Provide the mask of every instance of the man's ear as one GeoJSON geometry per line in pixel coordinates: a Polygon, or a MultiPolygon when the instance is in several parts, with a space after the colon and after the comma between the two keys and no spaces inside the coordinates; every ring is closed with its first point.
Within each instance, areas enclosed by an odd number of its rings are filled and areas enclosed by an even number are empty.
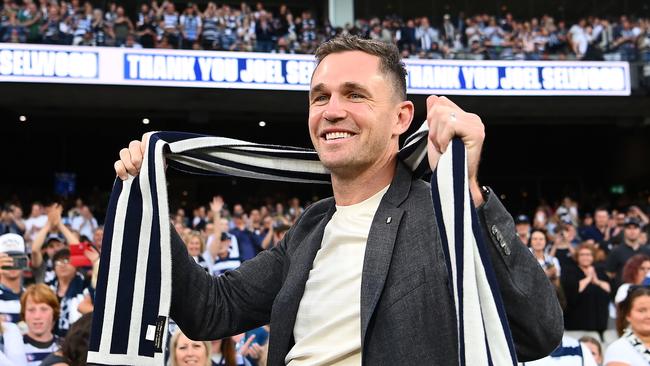
{"type": "Polygon", "coordinates": [[[397,120],[394,126],[393,131],[394,135],[400,135],[407,131],[409,128],[414,116],[414,104],[410,101],[406,100],[399,103],[396,108],[397,116],[397,120]]]}

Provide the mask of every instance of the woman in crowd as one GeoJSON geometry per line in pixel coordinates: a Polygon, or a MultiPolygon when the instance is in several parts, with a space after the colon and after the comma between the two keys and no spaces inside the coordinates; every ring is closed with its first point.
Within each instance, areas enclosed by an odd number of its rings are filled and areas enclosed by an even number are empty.
{"type": "Polygon", "coordinates": [[[177,329],[172,338],[170,344],[170,349],[169,366],[184,366],[188,365],[207,366],[211,366],[210,354],[211,350],[210,342],[204,341],[195,341],[191,340],[184,335],[180,329],[177,329]]]}
{"type": "Polygon", "coordinates": [[[616,323],[618,333],[621,337],[611,344],[606,350],[604,363],[605,366],[647,366],[650,362],[650,289],[646,287],[637,287],[635,286],[630,288],[625,300],[618,305],[618,313],[616,323]]]}
{"type": "Polygon", "coordinates": [[[591,352],[595,362],[599,365],[602,365],[603,360],[602,347],[600,342],[596,339],[590,336],[584,336],[579,339],[580,343],[584,344],[591,352]]]}
{"type": "Polygon", "coordinates": [[[62,249],[54,254],[52,260],[54,264],[56,276],[54,280],[46,283],[55,293],[61,304],[61,313],[57,324],[55,333],[59,336],[64,336],[70,328],[71,324],[77,321],[82,315],[79,311],[78,307],[84,298],[84,294],[87,284],[83,276],[77,272],[77,269],[70,260],[70,251],[67,249],[62,249]]]}
{"type": "Polygon", "coordinates": [[[205,250],[205,244],[200,232],[196,231],[192,231],[191,233],[184,237],[187,249],[190,256],[202,267],[207,271],[209,266],[208,262],[204,258],[202,255],[205,250]]]}
{"type": "Polygon", "coordinates": [[[561,270],[561,266],[557,258],[548,254],[547,247],[547,237],[545,231],[542,229],[533,229],[530,234],[528,246],[540,265],[544,270],[547,276],[555,288],[558,299],[563,309],[566,307],[566,299],[560,283],[561,270]]]}
{"type": "Polygon", "coordinates": [[[596,331],[602,333],[607,328],[608,310],[610,287],[607,276],[603,270],[594,266],[595,249],[593,245],[588,243],[583,243],[576,248],[573,258],[577,266],[572,267],[563,266],[562,285],[567,301],[567,307],[565,311],[565,330],[596,331]]]}
{"type": "Polygon", "coordinates": [[[625,299],[630,286],[637,285],[642,285],[650,272],[650,257],[643,254],[636,254],[629,259],[624,265],[622,275],[622,284],[617,290],[615,298],[615,303],[619,303],[625,299]]]}
{"type": "Polygon", "coordinates": [[[529,242],[529,248],[537,260],[544,270],[548,278],[554,283],[558,282],[561,272],[561,268],[557,258],[548,254],[546,250],[547,246],[547,240],[546,233],[540,229],[533,229],[531,232],[529,242]]]}

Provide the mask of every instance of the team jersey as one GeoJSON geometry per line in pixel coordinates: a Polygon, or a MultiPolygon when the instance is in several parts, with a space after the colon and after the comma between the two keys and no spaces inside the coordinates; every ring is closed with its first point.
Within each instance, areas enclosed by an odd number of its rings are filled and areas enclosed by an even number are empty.
{"type": "Polygon", "coordinates": [[[18,294],[15,293],[10,289],[0,284],[0,321],[4,321],[14,323],[18,323],[20,320],[20,312],[21,308],[20,303],[20,296],[22,292],[18,294]]]}
{"type": "Polygon", "coordinates": [[[54,336],[51,341],[47,342],[43,342],[37,341],[26,335],[23,336],[23,341],[27,362],[27,366],[36,366],[40,365],[43,360],[50,354],[58,350],[59,349],[58,342],[58,337],[54,336]]]}

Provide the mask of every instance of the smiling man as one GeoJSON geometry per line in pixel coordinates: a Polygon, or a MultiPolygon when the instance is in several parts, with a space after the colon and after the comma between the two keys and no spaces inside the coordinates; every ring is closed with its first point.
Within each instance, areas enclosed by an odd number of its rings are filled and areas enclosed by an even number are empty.
{"type": "MultiPolygon", "coordinates": [[[[439,231],[435,220],[430,188],[424,181],[414,178],[411,171],[397,157],[399,136],[408,130],[414,114],[414,104],[406,99],[405,68],[394,45],[343,35],[321,45],[316,53],[317,66],[312,77],[309,99],[309,129],[312,142],[323,165],[330,170],[334,197],[320,201],[308,207],[278,245],[217,278],[208,277],[188,255],[182,241],[172,232],[172,301],[170,315],[191,339],[217,339],[270,323],[269,365],[459,365],[459,351],[456,317],[439,231]]],[[[461,137],[467,150],[469,187],[483,229],[495,269],[519,358],[523,361],[544,357],[556,347],[562,336],[562,315],[551,284],[528,250],[517,242],[512,218],[493,194],[478,185],[477,173],[485,129],[479,117],[464,111],[446,98],[432,96],[427,99],[427,120],[429,125],[428,158],[432,170],[454,136],[461,137]]],[[[123,179],[138,174],[147,137],[135,142],[120,151],[120,160],[115,163],[116,173],[123,179]]]]}

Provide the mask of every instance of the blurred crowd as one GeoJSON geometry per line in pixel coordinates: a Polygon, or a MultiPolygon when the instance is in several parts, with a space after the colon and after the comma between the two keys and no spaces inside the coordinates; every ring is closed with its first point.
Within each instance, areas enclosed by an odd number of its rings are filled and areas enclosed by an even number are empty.
{"type": "Polygon", "coordinates": [[[510,12],[499,16],[487,14],[467,15],[461,13],[454,16],[446,14],[439,20],[425,16],[405,19],[396,15],[383,18],[358,19],[342,27],[333,27],[327,19],[317,19],[310,10],[292,12],[285,4],[269,10],[260,1],[252,8],[243,1],[238,8],[209,2],[203,7],[190,3],[179,6],[171,1],[142,3],[139,9],[127,9],[115,2],[109,2],[106,9],[96,8],[89,2],[54,0],[3,0],[0,16],[0,41],[4,42],[147,48],[169,48],[311,54],[320,43],[341,33],[349,33],[393,43],[399,46],[404,58],[443,59],[564,60],[564,59],[650,61],[650,19],[624,16],[603,18],[591,16],[569,22],[549,15],[527,19],[515,19],[510,12]]]}
{"type": "MultiPolygon", "coordinates": [[[[104,230],[95,217],[91,208],[80,199],[73,203],[55,202],[47,203],[33,202],[28,215],[23,214],[23,208],[18,202],[3,205],[0,222],[0,365],[85,365],[90,323],[104,230]]],[[[208,205],[197,207],[187,215],[184,209],[176,210],[170,220],[187,246],[188,253],[211,275],[218,276],[229,270],[238,268],[241,263],[278,244],[303,209],[298,199],[250,208],[246,212],[240,202],[227,206],[220,196],[216,196],[208,205]]],[[[170,320],[167,355],[170,365],[195,364],[196,358],[208,360],[203,364],[226,365],[265,365],[268,334],[268,327],[262,327],[237,336],[212,342],[194,342],[183,335],[170,320]]]]}
{"type": "MultiPolygon", "coordinates": [[[[4,204],[0,218],[0,294],[0,365],[50,365],[60,362],[70,365],[84,365],[104,228],[93,214],[94,209],[78,199],[73,202],[32,203],[26,216],[19,202],[4,204]]],[[[599,364],[616,352],[630,354],[627,350],[619,351],[618,340],[634,336],[639,327],[631,313],[637,298],[650,300],[650,246],[648,242],[650,227],[650,198],[625,207],[601,207],[584,212],[575,200],[567,198],[555,205],[541,205],[531,212],[514,215],[516,237],[522,245],[527,246],[554,285],[564,313],[566,334],[576,339],[581,338],[599,364]]],[[[181,208],[174,210],[170,221],[185,243],[190,256],[211,275],[218,276],[278,244],[307,205],[296,198],[277,203],[269,199],[258,205],[225,202],[223,197],[215,196],[211,201],[188,210],[181,208]]],[[[205,365],[266,365],[269,329],[265,326],[233,337],[211,342],[197,342],[189,339],[170,321],[167,353],[170,365],[200,364],[205,365]]]]}

